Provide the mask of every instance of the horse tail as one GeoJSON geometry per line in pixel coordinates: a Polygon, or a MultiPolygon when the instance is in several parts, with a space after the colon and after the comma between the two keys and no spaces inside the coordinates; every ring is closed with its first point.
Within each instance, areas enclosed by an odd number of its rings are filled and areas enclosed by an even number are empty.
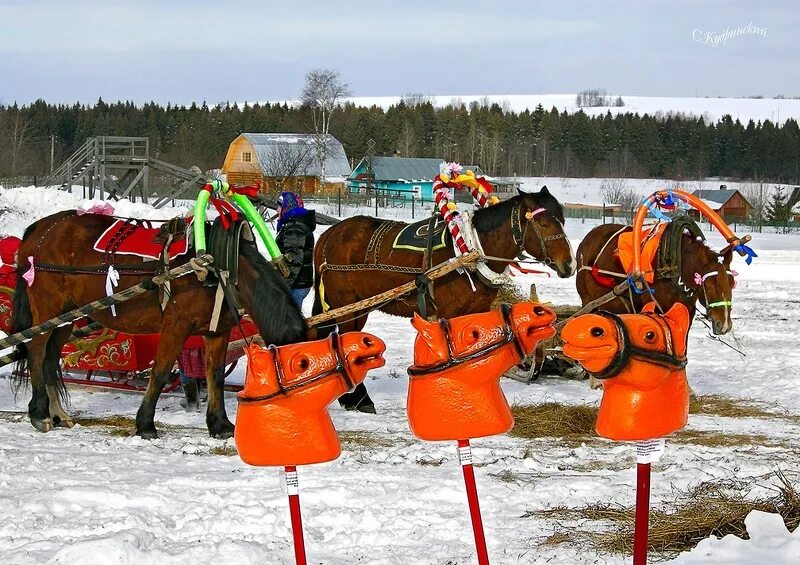
{"type": "MultiPolygon", "coordinates": [[[[28,289],[27,282],[22,276],[21,270],[18,267],[15,291],[13,298],[13,306],[11,331],[14,333],[22,331],[32,326],[32,316],[29,299],[27,292],[28,289]]],[[[14,375],[13,380],[15,392],[28,380],[25,377],[28,367],[28,349],[25,343],[21,343],[16,346],[16,351],[19,357],[15,365],[14,375]]]]}

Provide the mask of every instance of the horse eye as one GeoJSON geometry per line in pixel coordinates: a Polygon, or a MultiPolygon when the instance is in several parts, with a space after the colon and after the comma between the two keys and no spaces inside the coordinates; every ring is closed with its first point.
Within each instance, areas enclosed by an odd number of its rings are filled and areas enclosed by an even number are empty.
{"type": "Polygon", "coordinates": [[[590,335],[591,333],[592,337],[599,338],[603,336],[604,336],[605,332],[602,328],[598,327],[594,327],[590,330],[590,335]]]}
{"type": "Polygon", "coordinates": [[[646,333],[644,338],[647,343],[651,343],[655,341],[656,337],[656,333],[652,330],[647,332],[646,333]]]}
{"type": "Polygon", "coordinates": [[[480,336],[480,332],[476,329],[474,329],[471,331],[471,335],[473,339],[478,340],[480,336]]]}
{"type": "Polygon", "coordinates": [[[303,356],[298,362],[298,365],[301,370],[304,371],[309,368],[309,361],[307,357],[303,356]]]}

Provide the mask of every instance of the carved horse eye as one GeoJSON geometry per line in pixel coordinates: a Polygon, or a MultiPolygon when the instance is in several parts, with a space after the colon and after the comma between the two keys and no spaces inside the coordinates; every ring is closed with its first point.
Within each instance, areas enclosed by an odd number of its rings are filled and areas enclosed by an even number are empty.
{"type": "Polygon", "coordinates": [[[535,315],[540,316],[542,316],[546,314],[546,312],[545,308],[540,305],[536,305],[533,310],[535,315]]]}
{"type": "Polygon", "coordinates": [[[651,330],[647,332],[646,333],[644,337],[645,342],[650,343],[651,343],[655,342],[656,338],[656,332],[651,330]]]}
{"type": "Polygon", "coordinates": [[[292,359],[291,365],[295,372],[301,373],[306,371],[309,368],[310,364],[308,357],[306,355],[302,355],[296,357],[292,359]]]}
{"type": "Polygon", "coordinates": [[[597,338],[604,337],[605,333],[604,329],[600,327],[593,327],[590,331],[591,336],[597,338]]]}

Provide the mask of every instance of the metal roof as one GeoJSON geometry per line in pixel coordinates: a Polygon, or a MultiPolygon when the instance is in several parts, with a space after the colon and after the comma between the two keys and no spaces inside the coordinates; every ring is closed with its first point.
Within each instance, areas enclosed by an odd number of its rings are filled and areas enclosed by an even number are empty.
{"type": "MultiPolygon", "coordinates": [[[[375,156],[372,160],[372,166],[375,176],[375,181],[394,181],[403,180],[411,182],[432,182],[435,176],[439,174],[439,166],[442,160],[433,158],[414,158],[375,156]]],[[[366,169],[366,158],[356,167],[356,171],[363,165],[366,169]]]]}
{"type": "Polygon", "coordinates": [[[715,190],[695,190],[692,194],[697,197],[706,200],[719,203],[719,204],[723,205],[739,191],[736,189],[721,189],[715,190]]]}
{"type": "MultiPolygon", "coordinates": [[[[261,169],[266,175],[265,163],[269,161],[270,155],[279,151],[296,150],[299,156],[303,152],[310,151],[311,156],[309,164],[299,176],[320,176],[320,163],[314,148],[315,134],[277,133],[243,133],[242,135],[255,147],[261,169]]],[[[352,172],[342,145],[335,137],[329,134],[327,144],[328,152],[325,171],[327,177],[347,177],[352,172]]]]}

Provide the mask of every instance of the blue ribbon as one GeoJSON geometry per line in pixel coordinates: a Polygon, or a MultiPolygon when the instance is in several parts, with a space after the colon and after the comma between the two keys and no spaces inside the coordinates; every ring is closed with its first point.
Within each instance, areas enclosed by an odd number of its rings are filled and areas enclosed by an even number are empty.
{"type": "Polygon", "coordinates": [[[668,193],[666,198],[662,201],[665,206],[674,206],[675,204],[675,200],[673,194],[672,189],[668,189],[668,193]]]}
{"type": "Polygon", "coordinates": [[[630,274],[626,279],[633,292],[637,294],[637,295],[641,295],[645,293],[654,294],[655,290],[651,288],[645,288],[641,290],[637,287],[634,278],[634,274],[630,274]]]}
{"type": "Polygon", "coordinates": [[[669,222],[671,221],[671,217],[667,216],[660,211],[655,203],[649,203],[647,205],[651,213],[654,217],[660,221],[669,222]]]}
{"type": "Polygon", "coordinates": [[[748,246],[740,243],[733,249],[742,254],[745,255],[745,261],[747,265],[750,265],[755,257],[758,257],[754,250],[748,246]]]}

